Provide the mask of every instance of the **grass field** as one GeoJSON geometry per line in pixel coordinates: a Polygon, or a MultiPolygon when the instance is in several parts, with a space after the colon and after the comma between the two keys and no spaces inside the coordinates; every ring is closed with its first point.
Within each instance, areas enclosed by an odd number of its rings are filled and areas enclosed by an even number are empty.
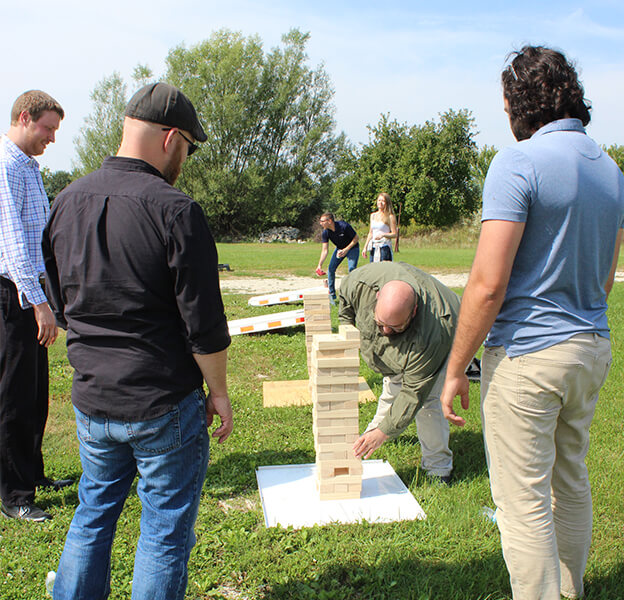
{"type": "MultiPolygon", "coordinates": [[[[477,384],[471,384],[471,404],[465,429],[451,429],[451,447],[455,455],[454,482],[449,488],[429,483],[419,470],[420,452],[414,424],[398,440],[384,445],[373,457],[388,460],[428,514],[427,521],[327,526],[299,530],[265,529],[254,470],[263,465],[308,463],[314,461],[311,408],[262,408],[262,381],[306,378],[306,362],[303,326],[269,334],[234,337],[229,354],[229,387],[235,414],[235,432],[223,447],[214,444],[196,527],[197,543],[191,557],[187,599],[384,599],[497,600],[510,598],[509,585],[496,526],[480,515],[482,505],[491,505],[481,434],[477,384]]],[[[622,384],[624,380],[624,284],[615,284],[609,312],[614,362],[594,419],[588,464],[594,493],[594,535],[586,577],[587,600],[613,600],[624,597],[624,477],[621,466],[624,456],[622,384]]],[[[77,501],[77,484],[59,493],[38,493],[37,502],[55,517],[42,525],[0,520],[0,598],[4,600],[43,600],[45,574],[56,567],[77,501]]],[[[50,352],[51,406],[44,448],[48,475],[80,477],[80,469],[70,397],[71,372],[61,338],[50,352]]],[[[318,260],[319,244],[267,246],[245,244],[220,247],[220,262],[229,262],[237,274],[308,274],[318,260]]],[[[119,522],[112,560],[112,599],[129,599],[140,511],[137,495],[132,490],[119,522]]],[[[406,248],[399,258],[437,272],[468,269],[474,250],[406,248]]],[[[263,312],[247,306],[247,296],[224,295],[228,318],[239,318],[263,312]]],[[[381,378],[363,366],[362,372],[375,392],[380,392],[381,378]]],[[[363,427],[375,411],[374,403],[362,406],[360,422],[363,427]]]]}

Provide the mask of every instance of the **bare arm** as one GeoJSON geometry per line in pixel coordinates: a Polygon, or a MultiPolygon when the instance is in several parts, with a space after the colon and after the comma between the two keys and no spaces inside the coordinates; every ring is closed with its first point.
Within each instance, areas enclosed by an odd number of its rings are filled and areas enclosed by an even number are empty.
{"type": "Polygon", "coordinates": [[[369,230],[361,255],[363,256],[362,257],[366,258],[367,254],[367,249],[372,238],[373,233],[372,226],[373,216],[371,213],[370,218],[370,223],[369,230]]]}
{"type": "Polygon", "coordinates": [[[624,231],[624,230],[620,229],[616,238],[616,242],[612,264],[608,279],[605,285],[605,288],[607,299],[612,289],[613,285],[619,257],[620,248],[624,231]]]}
{"type": "Polygon", "coordinates": [[[321,269],[322,265],[326,258],[328,254],[329,246],[329,242],[323,242],[322,245],[321,253],[317,269],[321,269]]]}
{"type": "Polygon", "coordinates": [[[209,354],[192,354],[201,371],[209,390],[206,407],[208,426],[212,424],[214,415],[219,415],[222,424],[213,432],[212,436],[218,438],[219,443],[223,443],[231,434],[233,427],[233,415],[230,401],[227,390],[226,368],[227,362],[227,350],[209,354]]]}
{"type": "Polygon", "coordinates": [[[443,413],[451,423],[461,426],[465,425],[465,420],[454,413],[453,399],[460,394],[462,408],[467,409],[469,405],[468,390],[468,380],[465,374],[465,369],[485,338],[496,318],[503,302],[516,253],[524,231],[525,224],[516,222],[492,220],[483,223],[475,258],[462,300],[458,324],[449,360],[445,382],[441,398],[443,413]]]}
{"type": "Polygon", "coordinates": [[[390,214],[389,221],[390,232],[384,234],[384,237],[389,239],[398,237],[397,236],[397,220],[394,214],[390,214]]]}

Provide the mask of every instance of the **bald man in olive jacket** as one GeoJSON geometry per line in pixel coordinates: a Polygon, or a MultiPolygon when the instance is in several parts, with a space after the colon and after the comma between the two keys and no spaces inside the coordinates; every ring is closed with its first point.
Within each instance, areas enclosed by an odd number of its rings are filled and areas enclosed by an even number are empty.
{"type": "Polygon", "coordinates": [[[430,275],[408,264],[399,262],[385,262],[366,265],[348,274],[342,281],[339,292],[340,305],[339,318],[341,322],[355,325],[360,332],[362,357],[370,368],[384,376],[383,387],[376,414],[364,433],[354,444],[355,456],[367,458],[388,439],[399,436],[415,418],[419,440],[422,448],[422,468],[430,476],[445,483],[449,483],[452,470],[452,453],[448,447],[449,426],[442,412],[439,398],[444,380],[448,355],[452,344],[458,317],[460,301],[456,294],[430,275]]]}

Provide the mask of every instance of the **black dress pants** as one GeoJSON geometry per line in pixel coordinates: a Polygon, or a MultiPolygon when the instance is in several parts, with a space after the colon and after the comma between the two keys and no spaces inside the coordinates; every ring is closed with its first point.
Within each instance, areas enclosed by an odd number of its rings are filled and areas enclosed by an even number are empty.
{"type": "Polygon", "coordinates": [[[10,280],[0,277],[0,497],[3,503],[13,505],[34,501],[35,481],[44,478],[44,468],[41,448],[48,411],[48,365],[47,350],[37,342],[38,328],[32,308],[24,310],[20,306],[15,285],[10,280]]]}

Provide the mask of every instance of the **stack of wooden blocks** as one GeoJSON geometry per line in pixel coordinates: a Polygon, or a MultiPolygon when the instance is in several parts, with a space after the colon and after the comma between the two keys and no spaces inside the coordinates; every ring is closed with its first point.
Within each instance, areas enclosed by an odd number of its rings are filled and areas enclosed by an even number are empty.
{"type": "Polygon", "coordinates": [[[338,334],[314,335],[312,344],[310,381],[313,404],[313,427],[316,453],[317,485],[321,500],[360,498],[362,485],[362,461],[354,457],[352,447],[359,434],[358,401],[359,353],[360,337],[357,329],[349,325],[341,325],[338,334]]]}
{"type": "Polygon", "coordinates": [[[329,292],[327,290],[315,292],[307,292],[303,294],[307,357],[308,375],[311,376],[311,356],[313,336],[320,334],[331,334],[332,330],[331,325],[329,297],[329,292]]]}

